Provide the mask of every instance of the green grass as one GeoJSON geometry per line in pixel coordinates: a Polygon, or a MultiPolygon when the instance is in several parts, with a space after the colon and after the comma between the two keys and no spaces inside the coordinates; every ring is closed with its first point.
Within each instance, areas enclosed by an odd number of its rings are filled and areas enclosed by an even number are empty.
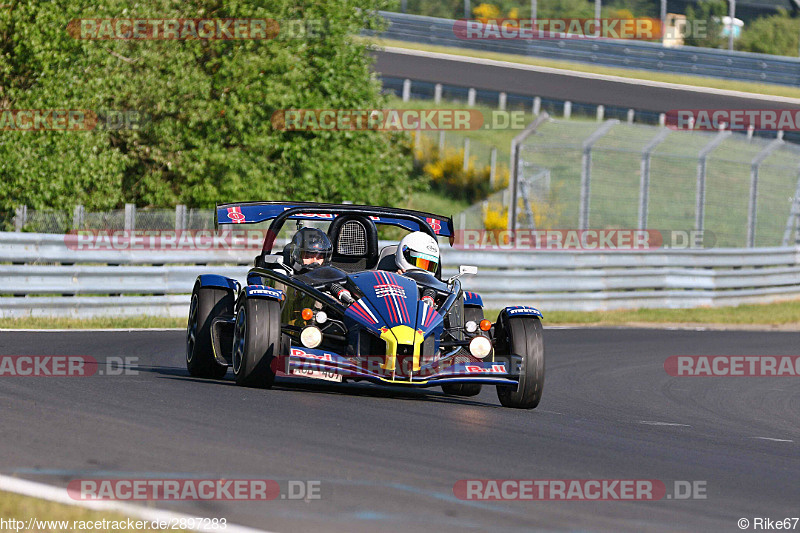
{"type": "MultiPolygon", "coordinates": [[[[568,311],[551,311],[543,310],[545,325],[572,324],[611,326],[641,324],[705,324],[795,326],[800,330],[800,299],[768,304],[750,304],[732,307],[679,309],[646,309],[590,312],[568,311]]],[[[499,311],[486,311],[486,317],[495,320],[499,311]]]]}
{"type": "Polygon", "coordinates": [[[440,193],[431,191],[427,191],[413,194],[405,207],[409,209],[417,210],[439,215],[448,216],[452,216],[464,210],[470,206],[468,202],[461,200],[446,197],[440,193]]]}
{"type": "MultiPolygon", "coordinates": [[[[800,330],[800,299],[769,304],[752,304],[733,307],[678,309],[648,309],[590,312],[568,311],[544,311],[544,325],[575,324],[614,326],[619,325],[659,324],[715,324],[738,325],[783,326],[795,326],[800,330]]],[[[44,319],[40,318],[0,319],[0,328],[28,329],[79,329],[102,328],[185,328],[186,318],[158,318],[152,317],[118,318],[109,317],[101,319],[82,320],[74,319],[44,319]]],[[[486,310],[486,317],[494,321],[500,310],[486,310]]]]}
{"type": "MultiPolygon", "coordinates": [[[[637,228],[642,150],[659,131],[657,127],[623,122],[615,126],[595,144],[592,154],[592,175],[590,228],[637,228]]],[[[769,141],[757,138],[748,141],[744,135],[731,135],[710,154],[707,164],[705,227],[716,238],[709,243],[715,247],[744,247],[746,243],[750,173],[750,163],[769,141]]],[[[701,149],[715,137],[714,133],[674,131],[654,150],[651,161],[648,227],[660,230],[694,230],[698,155],[701,149]]],[[[546,123],[525,143],[524,160],[550,171],[551,195],[547,200],[555,212],[541,227],[574,229],[578,224],[582,148],[581,142],[599,127],[595,119],[574,118],[570,120],[556,119],[546,123]]],[[[756,247],[780,246],[797,181],[797,169],[800,164],[800,149],[788,142],[768,157],[760,168],[756,247]]],[[[448,148],[461,149],[466,136],[471,140],[470,152],[478,165],[488,165],[491,146],[498,148],[498,164],[508,165],[510,143],[518,130],[480,130],[466,132],[445,132],[445,143],[448,148]]],[[[402,101],[392,96],[388,106],[395,108],[431,109],[466,106],[460,102],[443,102],[438,105],[429,100],[402,101]]],[[[438,132],[422,132],[431,142],[438,143],[438,132]]],[[[475,106],[487,116],[495,109],[489,107],[475,106]]],[[[532,121],[533,115],[525,114],[525,123],[532,121]]]]}
{"type": "MultiPolygon", "coordinates": [[[[137,317],[107,317],[88,319],[66,318],[30,317],[22,318],[0,318],[0,328],[5,329],[90,329],[123,328],[185,328],[188,318],[164,318],[148,316],[139,316],[137,317]]],[[[187,295],[187,304],[189,299],[187,295]]]]}
{"type": "Polygon", "coordinates": [[[415,43],[384,39],[363,38],[381,47],[386,46],[441,53],[531,65],[569,70],[581,72],[687,85],[786,97],[800,98],[800,89],[788,86],[718,79],[699,76],[652,72],[644,70],[608,67],[576,62],[554,60],[518,55],[479,51],[475,50],[415,43]]]}
{"type": "MultiPolygon", "coordinates": [[[[118,522],[122,527],[113,531],[148,532],[154,532],[151,528],[141,529],[127,529],[127,516],[117,513],[94,511],[79,507],[60,504],[7,492],[0,492],[0,517],[26,522],[32,518],[45,521],[68,521],[67,528],[62,528],[55,524],[49,524],[56,527],[47,527],[36,529],[36,531],[52,533],[59,532],[71,532],[82,533],[88,530],[80,528],[80,522],[93,522],[105,520],[118,522]]],[[[133,518],[133,523],[140,522],[149,522],[143,519],[133,518]]],[[[29,531],[25,529],[20,531],[29,531]]]]}

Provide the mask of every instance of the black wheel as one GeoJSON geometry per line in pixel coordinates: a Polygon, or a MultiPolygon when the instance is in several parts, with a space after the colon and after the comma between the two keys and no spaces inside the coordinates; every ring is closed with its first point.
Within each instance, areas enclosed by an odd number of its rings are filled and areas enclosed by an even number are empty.
{"type": "MultiPolygon", "coordinates": [[[[458,396],[469,397],[476,396],[481,392],[482,388],[481,384],[452,384],[442,385],[442,389],[445,394],[458,396]]],[[[464,310],[464,322],[473,321],[479,324],[484,318],[483,308],[480,307],[466,306],[464,310]]]]}
{"type": "Polygon", "coordinates": [[[463,383],[459,383],[455,384],[448,384],[442,385],[442,389],[445,394],[457,396],[470,397],[478,395],[481,392],[482,388],[481,384],[463,383]]]}
{"type": "Polygon", "coordinates": [[[196,285],[192,294],[187,328],[186,349],[186,360],[187,368],[192,376],[204,378],[219,379],[227,373],[227,367],[218,363],[214,356],[211,338],[211,322],[215,317],[225,314],[232,314],[234,302],[233,294],[229,291],[207,287],[200,287],[196,285]]]}
{"type": "Polygon", "coordinates": [[[279,302],[272,300],[249,298],[245,298],[236,316],[234,331],[232,363],[237,385],[251,387],[268,388],[272,386],[275,376],[274,370],[271,365],[282,345],[280,322],[281,311],[279,302]]]}
{"type": "Polygon", "coordinates": [[[498,330],[498,343],[502,345],[501,357],[505,355],[517,355],[522,357],[519,384],[517,388],[505,386],[497,386],[497,395],[502,405],[506,407],[526,409],[534,409],[539,403],[542,395],[545,371],[544,354],[544,348],[541,323],[539,319],[534,317],[507,318],[498,330]]]}

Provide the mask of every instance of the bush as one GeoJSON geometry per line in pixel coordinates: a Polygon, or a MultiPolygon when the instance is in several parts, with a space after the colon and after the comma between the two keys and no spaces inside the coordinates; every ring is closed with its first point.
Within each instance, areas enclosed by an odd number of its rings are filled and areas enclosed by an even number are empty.
{"type": "MultiPolygon", "coordinates": [[[[476,165],[477,158],[473,156],[469,157],[467,169],[463,167],[464,149],[447,148],[440,155],[438,147],[433,141],[423,135],[419,143],[420,147],[415,153],[415,157],[417,168],[434,189],[454,198],[474,203],[484,199],[492,192],[490,184],[491,170],[490,165],[480,166],[476,165]]],[[[496,173],[497,189],[507,186],[509,173],[507,165],[497,164],[496,173]]]]}

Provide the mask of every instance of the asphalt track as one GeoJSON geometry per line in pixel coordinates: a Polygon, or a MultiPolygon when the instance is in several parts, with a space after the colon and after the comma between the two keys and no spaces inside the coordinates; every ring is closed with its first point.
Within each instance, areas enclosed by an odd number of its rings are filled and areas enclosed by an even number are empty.
{"type": "Polygon", "coordinates": [[[157,503],[163,507],[207,517],[225,517],[232,522],[279,532],[318,531],[738,531],[736,521],[743,517],[785,518],[800,515],[800,378],[680,378],[667,376],[662,364],[669,355],[797,355],[800,333],[632,330],[628,329],[546,329],[547,377],[543,401],[534,412],[500,408],[494,390],[487,388],[475,399],[453,399],[432,388],[429,392],[378,389],[370,385],[282,384],[268,391],[237,388],[230,373],[222,382],[189,378],[183,364],[183,332],[0,332],[0,355],[90,355],[102,362],[108,356],[138,357],[139,375],[76,377],[0,377],[0,472],[64,487],[69,480],[92,477],[131,478],[158,477],[259,478],[276,479],[284,490],[287,480],[320,480],[321,499],[309,501],[157,503]],[[707,499],[643,501],[474,502],[455,499],[452,486],[459,479],[658,479],[672,492],[675,480],[706,481],[707,499]]]}
{"type": "Polygon", "coordinates": [[[373,70],[386,76],[512,93],[520,95],[565,100],[581,103],[629,108],[658,112],[681,109],[800,109],[800,105],[773,98],[755,98],[703,92],[702,88],[692,89],[679,89],[602,79],[581,73],[581,77],[551,72],[544,72],[484,64],[465,63],[469,58],[455,56],[458,60],[414,55],[389,51],[372,52],[377,59],[373,70]]]}

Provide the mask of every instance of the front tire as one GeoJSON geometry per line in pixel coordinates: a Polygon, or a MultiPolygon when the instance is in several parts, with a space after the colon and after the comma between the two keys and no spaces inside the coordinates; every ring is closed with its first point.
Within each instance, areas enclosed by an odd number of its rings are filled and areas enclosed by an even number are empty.
{"type": "Polygon", "coordinates": [[[245,297],[236,316],[234,331],[232,362],[236,383],[242,386],[261,388],[270,388],[274,382],[275,373],[272,367],[272,362],[278,355],[281,345],[281,332],[280,321],[281,311],[279,301],[245,297]]]}
{"type": "Polygon", "coordinates": [[[499,329],[502,336],[504,349],[501,353],[505,355],[517,355],[522,357],[518,387],[497,386],[497,394],[501,404],[506,407],[525,409],[532,409],[538,406],[541,399],[543,390],[545,370],[544,357],[544,348],[541,322],[538,318],[530,317],[506,318],[499,329]]]}
{"type": "Polygon", "coordinates": [[[186,362],[189,373],[194,377],[214,379],[221,379],[227,373],[227,367],[219,364],[214,357],[211,336],[211,324],[213,319],[224,314],[232,314],[234,301],[232,292],[226,290],[196,285],[193,290],[187,327],[186,350],[186,362]]]}

